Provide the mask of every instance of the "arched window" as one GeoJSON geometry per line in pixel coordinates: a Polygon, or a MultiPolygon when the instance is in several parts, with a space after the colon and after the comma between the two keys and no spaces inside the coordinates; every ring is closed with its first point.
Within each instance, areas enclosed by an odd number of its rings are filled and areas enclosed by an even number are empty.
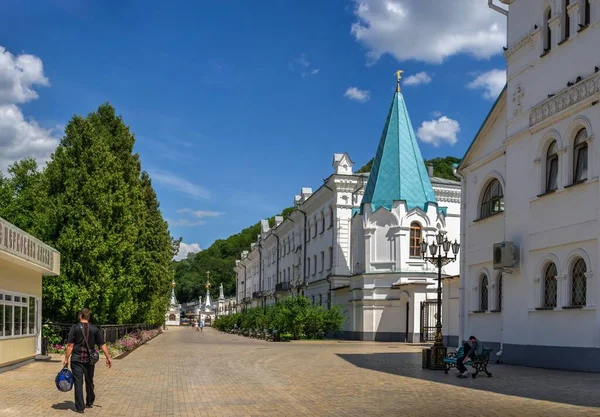
{"type": "Polygon", "coordinates": [[[317,219],[315,216],[314,219],[313,224],[314,222],[313,238],[316,238],[318,231],[318,224],[317,219]]]}
{"type": "Polygon", "coordinates": [[[410,226],[410,257],[420,257],[421,255],[420,250],[420,246],[422,238],[422,229],[421,225],[417,222],[412,222],[410,226]]]}
{"type": "Polygon", "coordinates": [[[330,219],[329,226],[332,227],[333,227],[334,221],[334,211],[332,206],[330,206],[329,209],[329,215],[330,219]]]}
{"type": "Polygon", "coordinates": [[[546,30],[544,46],[544,52],[547,52],[551,50],[552,46],[552,31],[550,25],[550,21],[552,17],[552,13],[550,8],[549,8],[546,13],[545,18],[545,22],[546,30]]]}
{"type": "Polygon", "coordinates": [[[322,224],[321,229],[321,233],[323,233],[324,232],[326,227],[325,226],[326,219],[325,218],[325,213],[323,212],[321,212],[321,222],[322,224]]]}
{"type": "Polygon", "coordinates": [[[481,279],[480,292],[480,311],[487,311],[488,309],[488,279],[486,275],[482,275],[481,279]]]}
{"type": "Polygon", "coordinates": [[[570,3],[570,0],[564,0],[564,8],[563,12],[564,26],[564,40],[567,40],[570,36],[570,19],[568,13],[568,7],[570,3]]]}
{"type": "Polygon", "coordinates": [[[501,272],[498,276],[497,285],[497,310],[500,311],[502,310],[503,287],[503,276],[501,272]]]}
{"type": "Polygon", "coordinates": [[[321,265],[320,272],[324,271],[325,267],[325,252],[323,251],[321,251],[321,265]]]}
{"type": "Polygon", "coordinates": [[[310,274],[311,269],[310,268],[310,257],[307,257],[306,260],[306,276],[307,278],[310,274]]]}
{"type": "Polygon", "coordinates": [[[571,306],[586,306],[586,275],[587,270],[585,262],[582,258],[578,258],[574,263],[571,272],[571,306]]]}
{"type": "Polygon", "coordinates": [[[557,142],[553,141],[550,145],[547,152],[546,157],[546,192],[551,192],[556,190],[558,186],[557,184],[558,172],[558,163],[557,142]]]}
{"type": "Polygon", "coordinates": [[[543,307],[548,308],[553,308],[557,306],[557,282],[556,278],[557,274],[557,269],[554,263],[550,263],[546,268],[544,272],[544,302],[543,307]]]}
{"type": "Polygon", "coordinates": [[[169,321],[175,321],[176,319],[176,315],[174,314],[170,314],[169,317],[169,321]]]}
{"type": "Polygon", "coordinates": [[[314,267],[314,271],[313,274],[316,274],[317,270],[317,255],[314,255],[313,258],[314,267]]]}
{"type": "Polygon", "coordinates": [[[289,282],[291,279],[290,271],[290,267],[288,267],[287,272],[287,281],[289,282]]]}
{"type": "Polygon", "coordinates": [[[497,213],[504,212],[504,199],[502,187],[500,183],[497,179],[493,179],[486,187],[482,199],[480,213],[480,218],[485,218],[497,213]]]}
{"type": "Polygon", "coordinates": [[[331,270],[333,266],[333,248],[331,245],[328,250],[329,252],[329,270],[331,270]]]}
{"type": "Polygon", "coordinates": [[[576,135],[573,146],[573,183],[586,180],[588,172],[588,155],[587,132],[585,128],[582,128],[576,135]]]}

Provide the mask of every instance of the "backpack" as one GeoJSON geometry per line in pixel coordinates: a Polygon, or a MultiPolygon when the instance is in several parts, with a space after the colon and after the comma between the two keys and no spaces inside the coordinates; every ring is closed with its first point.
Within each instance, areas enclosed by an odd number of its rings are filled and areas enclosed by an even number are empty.
{"type": "Polygon", "coordinates": [[[69,369],[65,367],[58,373],[55,379],[55,383],[58,390],[62,392],[67,392],[72,390],[74,381],[74,378],[72,373],[69,369]]]}

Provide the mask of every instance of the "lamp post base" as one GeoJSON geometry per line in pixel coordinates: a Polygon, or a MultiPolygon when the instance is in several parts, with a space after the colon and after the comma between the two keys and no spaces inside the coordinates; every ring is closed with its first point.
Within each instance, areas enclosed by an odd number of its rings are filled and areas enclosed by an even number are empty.
{"type": "Polygon", "coordinates": [[[423,352],[423,367],[432,370],[445,370],[445,366],[444,359],[446,358],[447,350],[446,346],[434,344],[431,349],[425,349],[423,352]]]}

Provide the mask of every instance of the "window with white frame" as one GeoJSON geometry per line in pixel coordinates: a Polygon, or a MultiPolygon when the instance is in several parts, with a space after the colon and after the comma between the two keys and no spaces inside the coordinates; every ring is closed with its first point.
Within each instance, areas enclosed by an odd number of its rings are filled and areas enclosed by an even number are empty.
{"type": "Polygon", "coordinates": [[[563,39],[566,40],[570,37],[570,18],[568,14],[568,9],[570,2],[570,0],[564,0],[563,15],[564,35],[563,39]]]}
{"type": "Polygon", "coordinates": [[[479,308],[480,311],[487,311],[488,309],[488,301],[489,297],[488,288],[488,280],[487,275],[483,274],[480,279],[480,295],[479,299],[480,303],[479,308]]]}
{"type": "Polygon", "coordinates": [[[329,227],[333,227],[334,223],[334,213],[333,206],[330,206],[329,209],[329,215],[330,219],[329,223],[329,227]]]}
{"type": "Polygon", "coordinates": [[[582,18],[583,23],[582,23],[584,27],[588,26],[590,24],[591,20],[591,0],[583,0],[583,11],[582,9],[583,15],[583,20],[582,18]]]}
{"type": "Polygon", "coordinates": [[[556,265],[552,262],[546,266],[544,271],[543,296],[543,308],[555,308],[557,305],[557,271],[556,265]]]}
{"type": "Polygon", "coordinates": [[[331,270],[333,266],[333,248],[331,245],[328,249],[329,255],[329,268],[327,269],[331,270]]]}
{"type": "Polygon", "coordinates": [[[321,233],[324,233],[325,229],[326,229],[325,224],[326,220],[324,211],[322,211],[321,214],[321,222],[322,224],[321,229],[321,233]]]}
{"type": "Polygon", "coordinates": [[[0,290],[0,339],[3,338],[28,336],[32,336],[36,334],[37,327],[36,318],[36,297],[28,295],[0,290]]]}
{"type": "Polygon", "coordinates": [[[313,255],[313,259],[314,269],[313,274],[314,276],[317,272],[317,255],[313,255]]]}
{"type": "Polygon", "coordinates": [[[586,295],[587,289],[586,276],[587,268],[585,262],[582,258],[579,258],[572,264],[570,281],[571,285],[571,306],[578,307],[582,307],[586,305],[586,295]]]}
{"type": "Polygon", "coordinates": [[[321,265],[320,272],[322,272],[324,271],[325,261],[325,252],[323,251],[321,251],[321,265]]]}
{"type": "Polygon", "coordinates": [[[585,128],[583,128],[578,131],[573,143],[573,183],[575,183],[586,180],[588,175],[588,155],[587,132],[585,128]]]}
{"type": "Polygon", "coordinates": [[[558,187],[558,149],[557,142],[553,141],[548,148],[546,155],[546,192],[551,192],[555,191],[558,187]]]}
{"type": "Polygon", "coordinates": [[[492,179],[484,190],[481,201],[480,212],[480,218],[482,219],[504,211],[504,198],[502,186],[498,180],[499,179],[492,179]]]}

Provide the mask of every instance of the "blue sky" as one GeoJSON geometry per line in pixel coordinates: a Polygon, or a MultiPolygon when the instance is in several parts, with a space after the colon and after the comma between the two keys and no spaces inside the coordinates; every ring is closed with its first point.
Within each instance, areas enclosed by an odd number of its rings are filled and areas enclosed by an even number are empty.
{"type": "Polygon", "coordinates": [[[348,152],[358,168],[374,156],[395,86],[394,71],[404,69],[404,93],[424,157],[463,155],[505,81],[503,53],[506,21],[480,0],[441,1],[437,0],[265,0],[253,2],[234,0],[185,2],[53,0],[31,1],[4,0],[0,5],[3,23],[0,27],[0,153],[0,170],[21,157],[34,156],[43,163],[61,136],[63,127],[74,114],[86,114],[109,100],[135,133],[143,167],[151,173],[164,215],[170,222],[173,236],[182,236],[186,245],[197,244],[203,248],[289,206],[302,185],[316,188],[330,173],[333,152],[348,152]]]}

